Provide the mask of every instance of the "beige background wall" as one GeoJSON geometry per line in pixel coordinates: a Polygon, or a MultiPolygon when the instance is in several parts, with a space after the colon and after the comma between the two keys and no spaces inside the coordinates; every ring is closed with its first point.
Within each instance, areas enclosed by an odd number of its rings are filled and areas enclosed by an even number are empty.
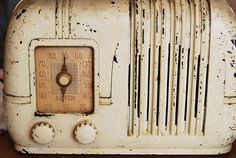
{"type": "Polygon", "coordinates": [[[227,0],[231,6],[234,10],[236,13],[236,0],[227,0]]]}

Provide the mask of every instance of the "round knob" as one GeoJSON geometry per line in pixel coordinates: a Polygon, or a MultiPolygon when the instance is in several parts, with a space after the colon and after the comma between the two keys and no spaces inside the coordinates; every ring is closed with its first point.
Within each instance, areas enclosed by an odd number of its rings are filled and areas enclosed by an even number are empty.
{"type": "Polygon", "coordinates": [[[62,73],[58,75],[56,79],[57,81],[57,83],[59,86],[66,87],[70,85],[72,81],[72,79],[71,75],[64,73],[62,73]]]}
{"type": "Polygon", "coordinates": [[[32,131],[32,137],[34,141],[40,144],[47,144],[51,142],[54,137],[54,130],[52,126],[50,124],[46,123],[41,123],[36,125],[35,125],[32,131]]]}
{"type": "Polygon", "coordinates": [[[75,137],[78,142],[82,144],[90,144],[95,141],[97,135],[97,131],[95,127],[90,123],[86,122],[82,122],[78,124],[75,129],[75,137]]]}

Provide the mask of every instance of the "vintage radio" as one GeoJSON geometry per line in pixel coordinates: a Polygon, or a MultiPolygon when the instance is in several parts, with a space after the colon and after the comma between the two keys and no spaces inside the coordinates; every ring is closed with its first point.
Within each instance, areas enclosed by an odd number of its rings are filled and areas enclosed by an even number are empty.
{"type": "Polygon", "coordinates": [[[235,15],[225,0],[85,0],[22,0],[15,10],[10,22],[6,40],[4,103],[7,123],[10,134],[15,143],[15,149],[23,153],[76,154],[222,154],[230,151],[232,144],[236,136],[236,27],[235,15]]]}

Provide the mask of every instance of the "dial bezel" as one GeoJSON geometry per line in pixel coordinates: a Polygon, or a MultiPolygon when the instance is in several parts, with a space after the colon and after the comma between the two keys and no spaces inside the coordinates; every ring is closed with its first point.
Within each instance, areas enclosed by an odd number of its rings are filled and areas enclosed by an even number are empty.
{"type": "MultiPolygon", "coordinates": [[[[89,47],[93,49],[93,66],[94,86],[94,111],[90,115],[95,113],[98,109],[99,101],[99,60],[98,62],[99,56],[98,46],[97,44],[94,40],[86,39],[70,40],[69,38],[68,40],[62,39],[64,40],[56,39],[37,39],[32,41],[29,47],[29,55],[30,63],[29,61],[30,73],[30,77],[31,81],[30,86],[32,98],[32,102],[35,106],[35,112],[38,112],[37,107],[36,87],[36,74],[35,69],[36,71],[35,58],[35,51],[37,47],[89,47]]],[[[80,113],[76,113],[76,114],[81,115],[88,115],[86,114],[80,113]]],[[[57,113],[60,114],[62,113],[57,113]]]]}

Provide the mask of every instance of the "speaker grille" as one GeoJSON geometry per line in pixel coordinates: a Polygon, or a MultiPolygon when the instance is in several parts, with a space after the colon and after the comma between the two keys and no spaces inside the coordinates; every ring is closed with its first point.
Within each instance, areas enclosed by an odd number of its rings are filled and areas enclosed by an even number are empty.
{"type": "Polygon", "coordinates": [[[207,105],[206,106],[207,94],[207,88],[209,61],[210,29],[210,10],[209,3],[205,0],[131,0],[131,46],[131,63],[129,66],[129,98],[128,105],[129,113],[128,136],[154,135],[158,136],[163,135],[187,135],[202,136],[206,133],[205,128],[207,105]]]}

